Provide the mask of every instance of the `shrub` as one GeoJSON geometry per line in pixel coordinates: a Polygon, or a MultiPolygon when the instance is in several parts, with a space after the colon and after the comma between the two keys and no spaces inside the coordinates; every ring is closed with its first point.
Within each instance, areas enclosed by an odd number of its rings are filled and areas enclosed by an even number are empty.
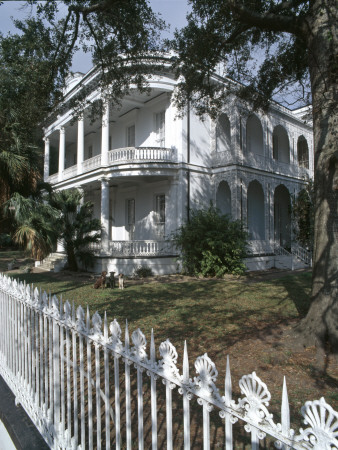
{"type": "Polygon", "coordinates": [[[144,278],[153,276],[153,272],[151,268],[147,266],[143,265],[145,266],[140,266],[135,269],[134,272],[134,276],[140,278],[144,278]]]}
{"type": "Polygon", "coordinates": [[[0,233],[0,248],[10,247],[14,245],[10,235],[5,233],[0,233]]]}
{"type": "Polygon", "coordinates": [[[247,234],[244,230],[240,221],[231,221],[229,217],[221,214],[214,206],[210,205],[209,209],[196,210],[192,211],[191,218],[189,222],[178,229],[172,236],[177,248],[181,251],[183,270],[190,275],[215,276],[220,277],[226,273],[241,274],[246,270],[242,259],[246,256],[247,234]]]}

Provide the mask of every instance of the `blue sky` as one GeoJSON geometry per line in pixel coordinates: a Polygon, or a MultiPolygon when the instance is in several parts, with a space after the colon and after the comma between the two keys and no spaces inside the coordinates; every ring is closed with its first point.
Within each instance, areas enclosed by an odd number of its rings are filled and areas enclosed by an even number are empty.
{"type": "MultiPolygon", "coordinates": [[[[188,4],[188,0],[149,0],[150,5],[155,13],[160,13],[162,17],[170,26],[170,33],[163,33],[163,37],[170,37],[175,29],[183,27],[186,23],[186,15],[189,8],[188,4]]],[[[25,2],[21,1],[5,1],[3,5],[0,6],[0,30],[3,34],[7,34],[9,32],[16,32],[12,22],[11,17],[19,19],[29,16],[32,8],[25,6],[25,2]]],[[[76,71],[86,72],[92,67],[90,55],[80,52],[74,57],[72,70],[76,71]]]]}

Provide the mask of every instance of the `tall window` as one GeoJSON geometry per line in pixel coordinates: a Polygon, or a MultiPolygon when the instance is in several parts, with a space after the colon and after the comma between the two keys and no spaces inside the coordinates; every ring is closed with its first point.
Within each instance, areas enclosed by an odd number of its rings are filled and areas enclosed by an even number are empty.
{"type": "Polygon", "coordinates": [[[135,147],[135,126],[134,124],[128,127],[127,128],[127,147],[135,147]]]}
{"type": "Polygon", "coordinates": [[[135,231],[135,200],[133,199],[128,199],[127,202],[127,229],[129,236],[128,235],[130,241],[134,239],[135,231]]]}
{"type": "Polygon", "coordinates": [[[158,238],[164,238],[165,236],[165,195],[163,194],[159,194],[161,195],[156,195],[155,199],[156,203],[155,207],[156,209],[156,233],[158,238]]]}
{"type": "Polygon", "coordinates": [[[88,148],[88,159],[93,157],[93,147],[91,144],[88,148]]]}
{"type": "Polygon", "coordinates": [[[165,111],[161,111],[163,112],[156,113],[155,117],[156,137],[156,142],[159,147],[165,147],[165,111]]]}

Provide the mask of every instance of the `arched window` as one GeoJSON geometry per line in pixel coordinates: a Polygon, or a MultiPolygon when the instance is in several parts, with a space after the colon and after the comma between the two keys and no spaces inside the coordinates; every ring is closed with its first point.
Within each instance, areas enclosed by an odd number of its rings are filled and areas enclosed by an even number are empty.
{"type": "Polygon", "coordinates": [[[309,153],[307,141],[304,136],[300,136],[298,139],[297,146],[297,154],[298,162],[299,166],[309,169],[309,153]]]}
{"type": "Polygon", "coordinates": [[[218,119],[216,129],[216,151],[219,152],[230,151],[231,139],[231,132],[230,121],[227,115],[222,113],[218,119]]]}
{"type": "Polygon", "coordinates": [[[231,192],[228,183],[225,181],[221,181],[221,182],[218,187],[216,194],[216,205],[222,214],[226,214],[230,216],[231,216],[231,192]]]}
{"type": "Polygon", "coordinates": [[[274,229],[275,241],[285,248],[291,248],[291,208],[290,195],[288,189],[284,185],[280,185],[275,189],[274,198],[274,229]]]}
{"type": "Polygon", "coordinates": [[[263,136],[263,131],[262,126],[260,121],[256,115],[252,114],[247,120],[246,131],[246,142],[247,152],[256,154],[260,155],[264,155],[263,136]]]}
{"type": "Polygon", "coordinates": [[[249,183],[247,194],[247,218],[249,235],[249,239],[254,240],[265,240],[265,216],[264,193],[261,184],[255,180],[249,183]]]}
{"type": "Polygon", "coordinates": [[[289,141],[287,133],[285,129],[280,124],[274,128],[273,135],[273,158],[279,161],[286,163],[290,163],[290,152],[289,141]]]}

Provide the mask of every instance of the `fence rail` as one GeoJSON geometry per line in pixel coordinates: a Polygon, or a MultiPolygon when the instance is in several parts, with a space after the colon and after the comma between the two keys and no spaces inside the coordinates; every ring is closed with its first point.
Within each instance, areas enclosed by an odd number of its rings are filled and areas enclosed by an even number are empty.
{"type": "Polygon", "coordinates": [[[167,449],[174,449],[178,421],[173,419],[173,406],[176,416],[180,409],[172,400],[176,387],[182,399],[183,448],[191,449],[191,400],[196,397],[203,417],[203,439],[199,448],[210,449],[210,413],[214,408],[224,420],[225,440],[223,448],[232,449],[234,445],[233,424],[238,420],[250,434],[252,449],[258,449],[260,440],[269,435],[277,448],[314,449],[338,448],[338,414],[323,399],[306,402],[301,411],[308,428],[297,433],[290,428],[290,416],[286,384],[284,379],[281,415],[281,423],[276,423],[267,409],[271,396],[266,385],[254,372],[241,378],[239,384],[242,397],[236,403],[232,398],[232,387],[229,358],[227,362],[224,396],[216,386],[218,374],[215,364],[206,354],[197,358],[194,364],[196,376],[191,379],[187,347],[185,343],[182,373],[177,365],[178,353],[168,338],[158,349],[162,359],[157,360],[153,332],[151,336],[149,357],[147,353],[147,341],[140,329],[135,330],[130,338],[127,323],[123,345],[120,324],[115,320],[108,325],[106,314],[103,321],[97,311],[91,318],[80,305],[77,309],[69,303],[0,274],[0,373],[15,394],[17,403],[22,405],[50,447],[55,449],[134,448],[137,441],[138,448],[163,448],[165,441],[167,449]],[[163,382],[163,408],[165,412],[165,438],[161,435],[159,423],[160,384],[158,378],[163,382]],[[149,414],[145,412],[147,398],[150,403],[149,414]]]}

